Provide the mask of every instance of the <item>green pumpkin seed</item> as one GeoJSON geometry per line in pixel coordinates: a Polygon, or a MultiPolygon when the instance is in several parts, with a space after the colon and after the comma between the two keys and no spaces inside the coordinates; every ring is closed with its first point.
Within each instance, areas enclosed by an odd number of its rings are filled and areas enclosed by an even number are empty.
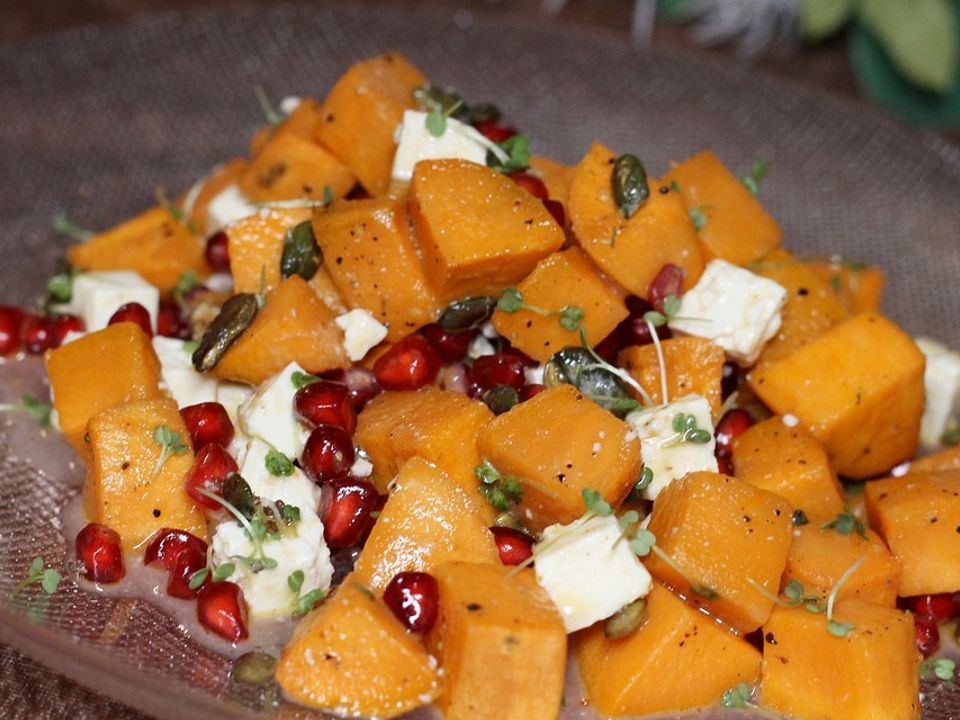
{"type": "Polygon", "coordinates": [[[262,685],[273,680],[278,660],[270,654],[260,651],[253,651],[240,656],[235,660],[231,675],[234,682],[253,685],[262,685]]]}
{"type": "Polygon", "coordinates": [[[519,400],[519,396],[517,392],[513,387],[503,384],[499,384],[489,389],[482,394],[482,400],[495,415],[500,415],[508,411],[518,404],[519,400]]]}
{"type": "Polygon", "coordinates": [[[543,382],[546,387],[554,387],[561,384],[570,384],[576,386],[578,390],[615,415],[622,418],[630,411],[638,407],[639,403],[631,397],[629,390],[623,381],[613,373],[598,365],[595,358],[583,347],[568,347],[554,354],[545,366],[543,382]]]}
{"type": "Polygon", "coordinates": [[[311,221],[307,220],[295,226],[286,236],[281,261],[281,274],[284,279],[296,274],[308,281],[313,278],[323,261],[322,252],[316,241],[311,221]]]}
{"type": "Polygon", "coordinates": [[[221,487],[221,494],[224,500],[229,503],[244,516],[250,519],[255,514],[257,501],[248,482],[238,473],[231,473],[224,480],[221,487]]]}
{"type": "Polygon", "coordinates": [[[632,634],[640,627],[647,618],[646,602],[643,597],[622,608],[604,622],[604,632],[607,638],[614,639],[622,638],[632,634]]]}
{"type": "Polygon", "coordinates": [[[490,319],[496,306],[496,300],[489,296],[476,296],[454,301],[448,305],[441,314],[438,320],[440,327],[447,330],[463,330],[478,327],[490,319]]]}
{"type": "Polygon", "coordinates": [[[625,218],[630,218],[648,198],[650,193],[646,172],[642,162],[633,154],[624,154],[617,158],[613,166],[612,177],[612,183],[615,202],[625,218]]]}
{"type": "Polygon", "coordinates": [[[215,367],[224,353],[242,334],[253,322],[259,310],[259,306],[255,294],[242,293],[233,296],[225,302],[216,318],[211,322],[197,348],[192,355],[193,366],[200,372],[206,372],[215,367]]]}

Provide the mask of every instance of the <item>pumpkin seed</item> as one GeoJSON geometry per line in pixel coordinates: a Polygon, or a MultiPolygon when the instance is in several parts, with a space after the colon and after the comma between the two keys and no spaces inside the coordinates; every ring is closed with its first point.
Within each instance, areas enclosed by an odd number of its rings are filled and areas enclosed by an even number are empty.
{"type": "Polygon", "coordinates": [[[192,355],[192,361],[195,368],[202,372],[208,371],[215,367],[225,352],[253,322],[258,312],[259,306],[255,294],[242,293],[233,296],[225,302],[216,318],[209,325],[198,347],[192,355]]]}
{"type": "Polygon", "coordinates": [[[543,380],[545,387],[554,387],[561,384],[572,384],[586,396],[618,417],[623,417],[630,411],[638,407],[639,403],[632,398],[625,383],[613,373],[598,364],[588,350],[582,347],[567,347],[553,355],[545,366],[543,380]]]}
{"type": "Polygon", "coordinates": [[[498,384],[483,393],[482,400],[495,415],[500,415],[508,411],[516,405],[519,401],[519,396],[516,390],[511,386],[504,384],[498,384]]]}
{"type": "Polygon", "coordinates": [[[622,638],[632,634],[643,624],[647,616],[645,598],[640,598],[622,608],[604,622],[604,632],[606,637],[612,639],[622,638]]]}
{"type": "Polygon", "coordinates": [[[613,165],[612,180],[614,199],[618,207],[625,218],[630,218],[648,198],[650,193],[646,172],[642,163],[635,155],[625,154],[618,157],[613,165]]]}
{"type": "Polygon", "coordinates": [[[323,260],[322,252],[316,241],[311,221],[307,220],[295,226],[286,236],[281,261],[281,274],[284,279],[296,274],[308,282],[316,273],[323,260]]]}
{"type": "Polygon", "coordinates": [[[255,515],[257,501],[248,482],[238,473],[230,473],[224,480],[221,487],[221,493],[224,500],[229,503],[243,516],[250,519],[255,515]]]}
{"type": "Polygon", "coordinates": [[[253,651],[240,656],[234,662],[231,676],[235,682],[253,685],[262,685],[273,680],[278,660],[270,654],[260,651],[253,651]]]}
{"type": "Polygon", "coordinates": [[[449,304],[440,315],[438,323],[444,330],[463,330],[478,327],[489,320],[496,306],[496,299],[489,296],[476,296],[454,301],[449,304]]]}

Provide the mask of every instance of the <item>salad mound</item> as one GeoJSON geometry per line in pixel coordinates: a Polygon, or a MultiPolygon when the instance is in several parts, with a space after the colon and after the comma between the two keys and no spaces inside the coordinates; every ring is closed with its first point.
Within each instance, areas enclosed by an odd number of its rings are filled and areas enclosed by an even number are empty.
{"type": "MultiPolygon", "coordinates": [[[[496,108],[433,85],[408,60],[392,52],[353,64],[322,100],[288,97],[252,141],[249,156],[225,161],[187,190],[102,233],[86,233],[61,217],[58,227],[76,237],[40,315],[0,306],[0,354],[44,354],[53,409],[32,398],[23,407],[57,427],[85,464],[84,526],[75,539],[78,572],[91,584],[123,583],[133,565],[145,566],[224,648],[240,648],[235,678],[278,683],[288,700],[339,715],[390,718],[432,705],[448,720],[551,720],[563,714],[571,678],[580,677],[574,701],[601,716],[639,716],[712,707],[751,708],[795,718],[920,718],[920,678],[949,681],[955,664],[938,653],[940,629],[960,615],[960,456],[958,430],[960,355],[930,339],[914,339],[881,313],[883,271],[842,257],[801,259],[782,247],[782,231],[759,201],[766,163],[740,177],[708,150],[653,175],[639,156],[594,142],[573,168],[538,154],[496,108]],[[265,654],[258,628],[294,619],[298,624],[280,653],[265,654]]],[[[37,558],[24,581],[55,593],[59,575],[37,558]]]]}

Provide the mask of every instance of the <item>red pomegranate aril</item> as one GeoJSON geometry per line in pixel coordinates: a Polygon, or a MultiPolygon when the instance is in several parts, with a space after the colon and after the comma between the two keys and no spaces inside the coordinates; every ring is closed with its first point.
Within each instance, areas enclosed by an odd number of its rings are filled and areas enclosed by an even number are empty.
{"type": "Polygon", "coordinates": [[[355,450],[349,434],[342,428],[332,425],[320,425],[312,430],[305,445],[301,459],[301,464],[305,472],[316,482],[320,484],[347,476],[355,460],[355,450]]]}
{"type": "Polygon", "coordinates": [[[85,322],[79,316],[71,314],[60,314],[51,318],[52,323],[53,347],[58,347],[62,345],[69,333],[83,333],[86,329],[85,322]]]}
{"type": "Polygon", "coordinates": [[[53,318],[34,316],[28,316],[21,327],[23,348],[30,354],[41,354],[56,346],[56,332],[53,318]]]}
{"type": "Polygon", "coordinates": [[[513,528],[495,526],[490,528],[494,538],[502,564],[510,566],[518,565],[529,559],[533,553],[533,538],[521,531],[513,528]]]}
{"type": "Polygon", "coordinates": [[[546,200],[550,197],[547,187],[541,179],[527,172],[518,171],[506,174],[509,177],[535,197],[541,200],[546,200]]]}
{"type": "Polygon", "coordinates": [[[181,408],[180,412],[189,432],[194,450],[198,451],[210,444],[214,443],[225,447],[229,446],[235,436],[235,430],[229,415],[223,405],[217,402],[205,402],[181,408]]]}
{"type": "Polygon", "coordinates": [[[733,477],[735,473],[734,467],[732,462],[732,458],[724,456],[717,456],[716,459],[718,466],[718,473],[733,477]]]}
{"type": "Polygon", "coordinates": [[[158,561],[165,570],[170,571],[174,569],[179,554],[186,550],[195,550],[201,552],[205,557],[207,550],[207,543],[203,540],[186,531],[172,528],[162,528],[155,533],[146,547],[144,554],[144,564],[149,565],[158,561]]]}
{"type": "Polygon", "coordinates": [[[410,335],[399,342],[378,358],[373,367],[374,375],[384,390],[414,390],[434,382],[442,364],[441,357],[425,338],[419,335],[410,335]]]}
{"type": "Polygon", "coordinates": [[[430,344],[440,355],[444,363],[449,364],[462,361],[466,355],[472,342],[476,336],[476,330],[447,330],[435,324],[424,326],[420,331],[430,344]]]}
{"type": "Polygon", "coordinates": [[[122,545],[119,534],[107,526],[97,523],[88,523],[77,535],[75,546],[77,560],[82,564],[84,577],[91,581],[103,584],[115,583],[123,578],[125,574],[122,545]]]}
{"type": "Polygon", "coordinates": [[[545,199],[543,200],[545,207],[561,228],[566,228],[566,214],[564,206],[560,201],[549,199],[545,199]]]}
{"type": "Polygon", "coordinates": [[[244,639],[248,636],[247,623],[247,610],[241,587],[232,582],[222,581],[205,584],[197,596],[197,618],[201,625],[208,630],[229,641],[236,642],[244,639]]]}
{"type": "Polygon", "coordinates": [[[197,597],[203,585],[191,589],[189,585],[192,576],[197,572],[205,567],[207,562],[207,554],[191,547],[183,550],[177,555],[173,567],[169,572],[167,587],[167,594],[173,597],[184,599],[191,599],[197,597]]]}
{"type": "Polygon", "coordinates": [[[435,624],[439,613],[439,585],[435,577],[428,573],[416,571],[407,571],[396,574],[384,590],[383,599],[384,603],[408,630],[417,634],[428,634],[435,624]]]}
{"type": "Polygon", "coordinates": [[[389,496],[388,494],[379,494],[374,504],[373,509],[370,513],[370,519],[359,542],[360,545],[365,544],[368,537],[375,526],[378,519],[384,507],[389,496]]]}
{"type": "Polygon", "coordinates": [[[470,370],[470,378],[474,387],[474,393],[479,394],[494,387],[499,384],[506,385],[519,392],[525,383],[524,362],[514,354],[498,353],[493,355],[482,356],[476,359],[470,370]]]}
{"type": "Polygon", "coordinates": [[[654,310],[662,313],[664,309],[664,301],[671,296],[679,297],[684,277],[683,269],[669,262],[663,266],[650,284],[647,295],[647,299],[654,310]]]}
{"type": "Polygon", "coordinates": [[[492,119],[478,121],[474,127],[490,141],[496,143],[500,143],[518,134],[517,129],[513,127],[492,119]]]}
{"type": "Polygon", "coordinates": [[[212,510],[219,510],[223,506],[219,503],[203,494],[200,490],[217,495],[221,495],[223,483],[229,475],[238,471],[237,463],[221,445],[215,443],[204,446],[197,454],[192,467],[188,473],[185,482],[185,490],[191,498],[202,506],[212,510]]]}
{"type": "Polygon", "coordinates": [[[20,309],[12,306],[0,306],[0,356],[10,355],[18,351],[22,345],[22,330],[27,317],[26,313],[20,309]]]}
{"type": "Polygon", "coordinates": [[[113,313],[108,322],[108,326],[122,322],[131,322],[137,324],[149,337],[153,337],[153,330],[151,324],[151,320],[148,310],[142,305],[132,301],[121,306],[113,313]]]}
{"type": "Polygon", "coordinates": [[[939,630],[936,622],[932,619],[914,616],[915,628],[915,639],[917,648],[925,658],[930,657],[939,648],[940,642],[939,630]]]}
{"type": "Polygon", "coordinates": [[[753,419],[747,411],[740,408],[734,408],[726,412],[717,424],[715,431],[716,442],[715,453],[717,457],[732,458],[733,444],[736,438],[748,429],[754,424],[753,419]]]}
{"type": "Polygon", "coordinates": [[[204,252],[204,256],[207,262],[214,271],[218,272],[229,273],[231,268],[228,245],[229,241],[227,233],[221,230],[213,234],[206,240],[204,252]]]}
{"type": "Polygon", "coordinates": [[[522,402],[528,400],[546,390],[546,388],[543,384],[535,383],[531,383],[523,386],[519,393],[520,401],[522,402]]]}
{"type": "Polygon", "coordinates": [[[333,425],[339,427],[349,434],[353,434],[356,424],[356,414],[353,407],[349,389],[345,383],[321,380],[309,384],[298,390],[294,397],[294,408],[299,418],[312,427],[323,425],[333,425]]]}
{"type": "Polygon", "coordinates": [[[182,316],[180,309],[175,303],[168,301],[161,301],[159,306],[157,320],[157,330],[156,334],[160,336],[182,339],[189,339],[190,335],[189,327],[182,316]]]}
{"type": "Polygon", "coordinates": [[[960,607],[953,593],[942,593],[940,594],[926,595],[913,597],[908,600],[909,607],[917,616],[930,619],[937,623],[945,623],[954,619],[960,611],[960,607]]]}
{"type": "Polygon", "coordinates": [[[328,546],[336,549],[350,547],[358,543],[366,532],[372,521],[371,514],[378,505],[379,494],[375,487],[367,481],[353,478],[346,478],[331,482],[332,493],[329,504],[323,516],[324,530],[324,538],[328,546]]]}

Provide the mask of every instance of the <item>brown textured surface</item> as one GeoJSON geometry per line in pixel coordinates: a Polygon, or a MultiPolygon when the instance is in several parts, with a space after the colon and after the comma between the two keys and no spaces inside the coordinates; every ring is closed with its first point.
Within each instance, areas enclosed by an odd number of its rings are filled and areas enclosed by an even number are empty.
{"type": "MultiPolygon", "coordinates": [[[[840,251],[882,264],[892,271],[886,308],[913,332],[932,334],[956,346],[960,339],[954,320],[960,299],[953,286],[960,271],[955,229],[960,226],[960,152],[933,136],[913,135],[858,104],[782,83],[744,68],[669,51],[639,52],[614,35],[486,20],[478,14],[465,30],[453,24],[453,11],[382,8],[373,13],[365,4],[319,4],[154,16],[128,26],[89,28],[0,47],[0,104],[6,111],[0,130],[0,239],[4,250],[0,302],[25,302],[38,294],[63,245],[52,239],[47,226],[53,212],[65,209],[82,225],[100,228],[150,203],[155,186],[183,189],[213,163],[244,150],[247,136],[262,121],[250,87],[261,82],[272,96],[296,93],[321,94],[353,59],[397,46],[439,83],[458,86],[468,98],[495,99],[535,141],[535,149],[574,162],[594,137],[641,154],[654,174],[702,147],[713,147],[735,170],[746,171],[758,155],[771,160],[771,174],[762,191],[765,202],[784,227],[789,246],[814,254],[840,251]]],[[[184,640],[172,622],[150,605],[91,598],[67,581],[38,626],[0,609],[0,636],[69,674],[166,717],[240,717],[259,700],[226,681],[226,661],[184,640]]],[[[7,598],[30,558],[39,553],[62,565],[66,547],[56,515],[65,495],[58,482],[36,474],[0,435],[0,529],[0,598],[7,598]]],[[[0,660],[2,697],[16,717],[122,717],[116,707],[6,651],[0,660]]],[[[956,717],[956,705],[929,717],[956,717]]]]}

